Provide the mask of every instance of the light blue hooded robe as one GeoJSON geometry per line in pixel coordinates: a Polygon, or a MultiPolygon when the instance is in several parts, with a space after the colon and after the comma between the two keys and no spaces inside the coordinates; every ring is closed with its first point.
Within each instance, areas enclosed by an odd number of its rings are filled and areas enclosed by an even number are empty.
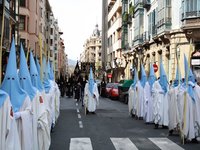
{"type": "Polygon", "coordinates": [[[159,82],[165,94],[167,93],[168,89],[168,82],[167,78],[163,65],[162,61],[161,60],[160,67],[160,78],[159,82]]]}
{"type": "Polygon", "coordinates": [[[10,95],[10,100],[13,108],[13,112],[18,112],[19,110],[22,106],[26,97],[27,97],[27,93],[22,89],[20,85],[18,76],[17,72],[16,57],[15,43],[14,38],[13,38],[10,51],[8,62],[4,79],[2,83],[1,89],[8,93],[9,97],[10,95]]]}
{"type": "Polygon", "coordinates": [[[156,78],[153,66],[154,65],[150,64],[150,71],[148,80],[151,90],[152,88],[152,87],[154,83],[156,80],[156,78]]]}
{"type": "Polygon", "coordinates": [[[30,74],[28,68],[26,59],[22,45],[21,43],[20,50],[20,68],[19,72],[20,84],[23,90],[25,90],[28,94],[31,100],[31,102],[34,98],[37,92],[36,88],[32,85],[30,74]]]}
{"type": "Polygon", "coordinates": [[[41,92],[44,90],[40,79],[40,76],[37,70],[35,62],[33,56],[32,52],[30,52],[30,73],[31,77],[32,85],[35,87],[41,92]]]}
{"type": "Polygon", "coordinates": [[[140,82],[143,88],[144,88],[147,81],[147,78],[145,70],[142,64],[141,65],[141,78],[140,82]]]}

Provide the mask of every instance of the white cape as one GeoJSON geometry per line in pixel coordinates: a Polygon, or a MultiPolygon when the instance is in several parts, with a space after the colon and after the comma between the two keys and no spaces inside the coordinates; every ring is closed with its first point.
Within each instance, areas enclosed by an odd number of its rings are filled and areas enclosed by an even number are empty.
{"type": "Polygon", "coordinates": [[[29,97],[27,96],[25,99],[23,104],[19,111],[21,115],[21,117],[20,118],[16,120],[17,124],[18,132],[22,150],[33,150],[33,141],[32,124],[32,120],[33,118],[31,108],[31,102],[29,97]]]}
{"type": "Polygon", "coordinates": [[[16,122],[14,118],[13,117],[13,113],[11,107],[11,105],[9,97],[8,96],[4,102],[4,103],[0,109],[0,143],[0,150],[21,150],[21,144],[20,146],[19,136],[18,134],[16,122]]]}
{"type": "Polygon", "coordinates": [[[95,99],[93,96],[90,92],[89,89],[89,85],[87,82],[85,86],[84,98],[85,104],[89,112],[93,112],[95,111],[97,106],[99,103],[99,95],[97,85],[95,82],[93,92],[95,96],[95,99]]]}

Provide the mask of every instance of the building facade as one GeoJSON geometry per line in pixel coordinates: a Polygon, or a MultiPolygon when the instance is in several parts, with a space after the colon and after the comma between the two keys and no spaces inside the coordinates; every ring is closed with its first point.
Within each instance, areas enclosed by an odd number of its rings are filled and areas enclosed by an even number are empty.
{"type": "Polygon", "coordinates": [[[84,62],[95,63],[95,74],[97,78],[102,78],[103,75],[102,70],[102,50],[101,45],[102,47],[101,40],[102,42],[101,32],[98,28],[98,25],[96,25],[94,30],[91,36],[86,41],[84,45],[84,51],[81,53],[80,58],[81,62],[84,62]]]}
{"type": "MultiPolygon", "coordinates": [[[[18,29],[18,23],[17,25],[18,19],[18,13],[19,15],[18,9],[18,5],[19,7],[18,1],[12,0],[0,0],[0,55],[1,59],[0,64],[0,83],[3,79],[3,76],[5,72],[7,61],[9,53],[9,49],[12,38],[13,36],[17,42],[19,38],[18,29]]],[[[16,44],[17,46],[17,43],[16,44]]]]}

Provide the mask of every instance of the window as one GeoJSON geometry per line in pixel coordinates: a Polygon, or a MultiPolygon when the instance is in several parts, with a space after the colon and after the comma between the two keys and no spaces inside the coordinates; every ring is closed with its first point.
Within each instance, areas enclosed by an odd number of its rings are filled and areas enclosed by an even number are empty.
{"type": "Polygon", "coordinates": [[[50,46],[54,45],[53,44],[53,39],[50,39],[50,46]]]}
{"type": "Polygon", "coordinates": [[[20,38],[20,45],[21,43],[24,49],[26,45],[26,40],[22,38],[20,38]]]}
{"type": "Polygon", "coordinates": [[[20,0],[20,7],[26,7],[26,0],[20,0]]]}
{"type": "Polygon", "coordinates": [[[19,18],[19,30],[25,30],[25,20],[26,16],[22,15],[20,15],[19,18]]]}
{"type": "Polygon", "coordinates": [[[35,32],[37,35],[37,20],[35,23],[35,32]]]}
{"type": "Polygon", "coordinates": [[[53,28],[51,28],[50,33],[52,36],[53,34],[53,28]]]}
{"type": "Polygon", "coordinates": [[[42,19],[43,17],[43,8],[40,8],[40,15],[42,19]]]}

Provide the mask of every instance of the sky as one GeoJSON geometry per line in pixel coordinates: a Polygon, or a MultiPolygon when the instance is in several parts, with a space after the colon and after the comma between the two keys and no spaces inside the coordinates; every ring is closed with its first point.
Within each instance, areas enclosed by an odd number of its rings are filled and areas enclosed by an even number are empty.
{"type": "Polygon", "coordinates": [[[49,0],[55,18],[58,19],[58,24],[60,28],[60,29],[64,34],[60,37],[64,39],[65,49],[66,54],[68,54],[68,58],[71,59],[76,60],[80,58],[80,53],[83,52],[84,48],[83,46],[86,40],[90,37],[92,33],[95,28],[96,23],[97,24],[99,25],[99,29],[101,29],[102,23],[102,0],[49,0]]]}

